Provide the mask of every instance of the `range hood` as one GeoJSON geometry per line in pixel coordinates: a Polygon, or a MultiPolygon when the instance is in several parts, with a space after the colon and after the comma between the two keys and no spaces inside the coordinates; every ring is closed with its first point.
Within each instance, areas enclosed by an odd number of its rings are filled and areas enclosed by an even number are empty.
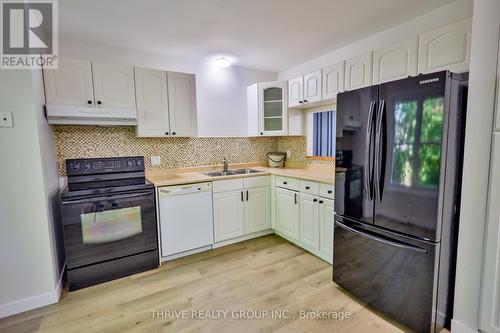
{"type": "Polygon", "coordinates": [[[132,109],[102,108],[70,106],[62,105],[57,105],[45,104],[46,117],[49,124],[68,125],[86,125],[109,126],[137,126],[137,109],[132,109]]]}

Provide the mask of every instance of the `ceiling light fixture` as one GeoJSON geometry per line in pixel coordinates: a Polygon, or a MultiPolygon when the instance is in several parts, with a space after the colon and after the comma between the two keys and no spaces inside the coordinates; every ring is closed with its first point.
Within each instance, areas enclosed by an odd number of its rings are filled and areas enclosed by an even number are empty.
{"type": "Polygon", "coordinates": [[[227,58],[223,57],[222,57],[214,59],[214,62],[216,66],[222,68],[226,68],[231,66],[231,60],[227,58]]]}

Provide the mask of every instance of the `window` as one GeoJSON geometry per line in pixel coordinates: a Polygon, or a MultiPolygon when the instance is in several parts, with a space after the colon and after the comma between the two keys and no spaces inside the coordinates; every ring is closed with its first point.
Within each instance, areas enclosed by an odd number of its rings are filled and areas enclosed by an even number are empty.
{"type": "Polygon", "coordinates": [[[444,103],[444,97],[429,97],[422,100],[409,100],[397,102],[395,106],[394,119],[394,143],[393,150],[391,183],[397,185],[408,187],[433,188],[437,187],[439,183],[443,121],[444,103]]]}
{"type": "Polygon", "coordinates": [[[325,111],[323,112],[319,112],[313,113],[313,156],[330,157],[335,157],[335,116],[334,111],[325,111]]]}

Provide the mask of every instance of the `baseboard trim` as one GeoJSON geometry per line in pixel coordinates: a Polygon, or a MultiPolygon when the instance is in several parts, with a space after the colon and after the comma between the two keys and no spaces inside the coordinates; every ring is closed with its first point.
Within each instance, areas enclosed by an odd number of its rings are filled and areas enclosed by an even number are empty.
{"type": "Polygon", "coordinates": [[[190,255],[206,251],[210,250],[214,247],[212,245],[208,245],[202,247],[191,250],[186,251],[179,253],[174,254],[166,256],[161,258],[161,262],[169,261],[172,260],[190,255]]]}
{"type": "Polygon", "coordinates": [[[54,290],[54,291],[23,299],[13,302],[5,304],[0,304],[0,318],[2,318],[44,306],[56,303],[59,301],[59,294],[58,290],[54,290]]]}
{"type": "Polygon", "coordinates": [[[474,329],[454,319],[452,319],[451,324],[451,332],[454,333],[476,333],[480,330],[476,329],[474,329]]]}
{"type": "Polygon", "coordinates": [[[55,286],[54,291],[19,300],[9,303],[4,304],[0,304],[0,318],[4,318],[10,316],[23,312],[48,305],[58,303],[62,292],[64,282],[63,279],[66,266],[66,262],[65,262],[60,272],[59,278],[55,286]]]}
{"type": "Polygon", "coordinates": [[[246,235],[227,240],[218,242],[213,245],[214,249],[235,243],[255,238],[260,237],[274,233],[272,229],[267,229],[265,230],[246,235]]]}

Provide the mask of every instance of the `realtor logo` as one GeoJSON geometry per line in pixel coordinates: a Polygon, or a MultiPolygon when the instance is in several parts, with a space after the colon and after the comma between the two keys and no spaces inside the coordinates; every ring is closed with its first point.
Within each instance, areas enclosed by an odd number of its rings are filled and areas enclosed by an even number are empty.
{"type": "Polygon", "coordinates": [[[17,69],[22,68],[57,68],[57,18],[57,1],[2,1],[1,4],[2,31],[1,36],[1,54],[0,69],[13,68],[17,69]]]}

